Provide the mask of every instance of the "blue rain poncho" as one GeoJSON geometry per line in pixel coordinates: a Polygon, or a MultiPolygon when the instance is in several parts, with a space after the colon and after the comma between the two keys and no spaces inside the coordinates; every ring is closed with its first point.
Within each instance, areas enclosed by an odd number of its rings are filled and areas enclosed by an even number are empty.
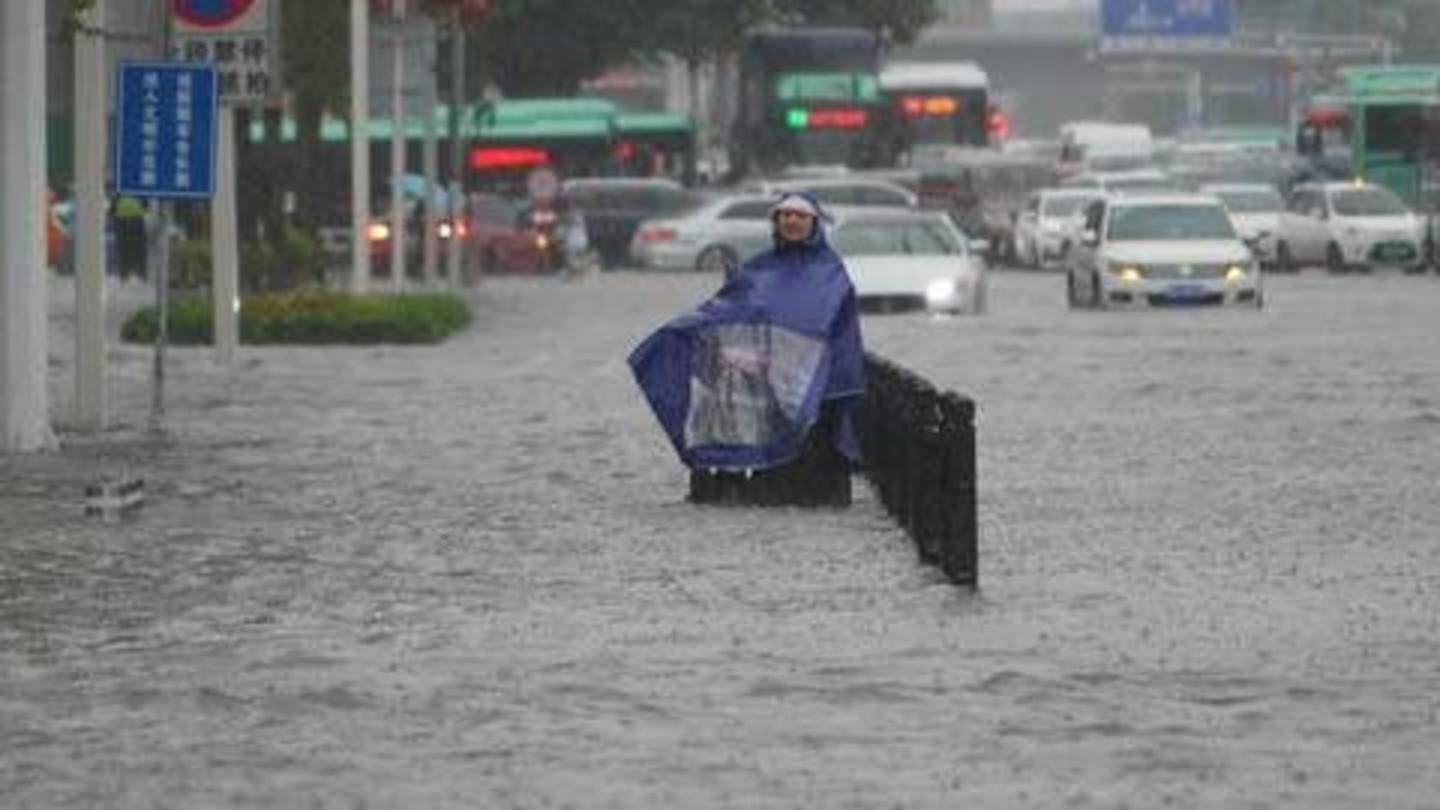
{"type": "Polygon", "coordinates": [[[776,242],[776,247],[745,262],[733,278],[694,311],[675,318],[645,338],[628,359],[641,390],[683,463],[693,468],[726,470],[769,469],[795,459],[824,407],[834,411],[833,445],[856,465],[861,457],[853,425],[853,411],[865,389],[864,355],[854,289],[838,255],[829,248],[818,220],[810,238],[802,242],[776,242]]]}

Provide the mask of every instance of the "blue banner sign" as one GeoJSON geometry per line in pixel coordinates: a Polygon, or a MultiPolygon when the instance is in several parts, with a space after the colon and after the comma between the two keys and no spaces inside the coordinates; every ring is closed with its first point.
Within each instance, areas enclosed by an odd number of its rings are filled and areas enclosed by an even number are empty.
{"type": "Polygon", "coordinates": [[[1102,32],[1104,37],[1128,39],[1177,38],[1197,38],[1220,39],[1229,38],[1233,32],[1233,0],[1101,0],[1102,32]]]}
{"type": "Polygon", "coordinates": [[[114,170],[115,190],[118,194],[137,197],[190,199],[207,198],[214,194],[217,123],[217,73],[213,66],[185,62],[121,61],[117,80],[114,170]]]}

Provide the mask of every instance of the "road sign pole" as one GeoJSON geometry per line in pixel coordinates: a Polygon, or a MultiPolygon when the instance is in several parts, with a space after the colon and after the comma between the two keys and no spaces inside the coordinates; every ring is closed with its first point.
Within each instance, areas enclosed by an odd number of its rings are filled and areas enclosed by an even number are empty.
{"type": "Polygon", "coordinates": [[[99,431],[108,427],[108,395],[106,383],[106,291],[105,204],[104,187],[109,83],[104,35],[107,4],[99,3],[85,12],[86,27],[75,37],[74,116],[74,222],[71,233],[77,319],[75,353],[75,426],[83,431],[99,431]]]}
{"type": "Polygon", "coordinates": [[[238,233],[236,194],[236,149],[233,105],[221,104],[218,113],[218,121],[215,194],[212,200],[212,252],[213,266],[212,313],[216,359],[221,366],[232,366],[239,340],[238,322],[240,306],[239,288],[238,233]]]}

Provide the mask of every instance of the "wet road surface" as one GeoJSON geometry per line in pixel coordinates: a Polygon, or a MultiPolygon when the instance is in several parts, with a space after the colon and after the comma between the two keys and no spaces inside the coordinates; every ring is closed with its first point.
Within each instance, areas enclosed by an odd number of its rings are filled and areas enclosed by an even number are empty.
{"type": "MultiPolygon", "coordinates": [[[[66,433],[62,453],[0,459],[0,805],[16,808],[765,807],[1434,808],[1440,786],[1440,278],[1272,277],[1265,311],[1066,312],[1060,276],[1013,272],[993,277],[989,314],[978,318],[866,317],[868,346],[979,402],[982,592],[969,596],[917,563],[911,546],[862,487],[850,511],[700,509],[683,503],[685,479],[629,379],[623,356],[649,329],[714,288],[710,278],[613,273],[578,281],[496,279],[473,293],[475,326],[434,348],[243,348],[235,371],[221,372],[205,350],[173,349],[165,437],[146,434],[148,352],[114,346],[115,429],[96,439],[66,433]],[[144,476],[148,504],[113,525],[81,515],[83,485],[106,473],[144,476]]],[[[56,410],[68,408],[70,292],[57,284],[52,349],[56,410]]]]}

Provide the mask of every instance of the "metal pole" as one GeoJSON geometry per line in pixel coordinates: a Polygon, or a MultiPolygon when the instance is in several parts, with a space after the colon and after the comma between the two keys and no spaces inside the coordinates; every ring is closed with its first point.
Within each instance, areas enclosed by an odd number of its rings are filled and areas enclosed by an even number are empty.
{"type": "Polygon", "coordinates": [[[42,211],[46,181],[45,80],[45,4],[37,2],[0,2],[0,451],[28,452],[54,446],[55,440],[49,424],[47,382],[48,291],[42,211]]]}
{"type": "Polygon", "coordinates": [[[461,283],[461,270],[463,242],[458,236],[457,223],[464,210],[460,197],[464,194],[463,172],[465,148],[461,141],[460,121],[464,103],[465,37],[460,11],[457,6],[453,20],[451,56],[452,62],[448,126],[450,143],[450,172],[447,216],[452,225],[452,237],[447,243],[447,275],[450,285],[458,287],[461,283]]]}
{"type": "Polygon", "coordinates": [[[369,123],[369,21],[368,0],[350,0],[351,142],[352,193],[351,198],[351,269],[350,288],[357,293],[364,293],[368,288],[371,271],[371,260],[368,233],[371,187],[369,123]]]}
{"type": "Polygon", "coordinates": [[[238,218],[236,194],[236,163],[235,118],[233,106],[222,102],[218,111],[218,132],[215,194],[212,200],[212,253],[214,260],[213,275],[212,314],[216,360],[222,366],[232,366],[239,340],[238,317],[240,309],[238,247],[238,218]]]}
{"type": "Polygon", "coordinates": [[[404,288],[406,271],[405,262],[405,225],[403,187],[403,175],[405,171],[405,136],[406,122],[403,96],[404,70],[404,38],[405,0],[394,0],[395,12],[392,61],[391,172],[391,261],[392,289],[398,292],[404,288]]]}
{"type": "Polygon", "coordinates": [[[108,401],[105,370],[106,338],[105,326],[106,298],[105,200],[104,181],[107,146],[108,75],[104,34],[107,4],[97,2],[84,16],[85,28],[75,37],[73,161],[75,176],[73,203],[75,207],[71,242],[75,279],[76,331],[75,360],[75,424],[80,430],[99,431],[108,427],[108,401]]]}

